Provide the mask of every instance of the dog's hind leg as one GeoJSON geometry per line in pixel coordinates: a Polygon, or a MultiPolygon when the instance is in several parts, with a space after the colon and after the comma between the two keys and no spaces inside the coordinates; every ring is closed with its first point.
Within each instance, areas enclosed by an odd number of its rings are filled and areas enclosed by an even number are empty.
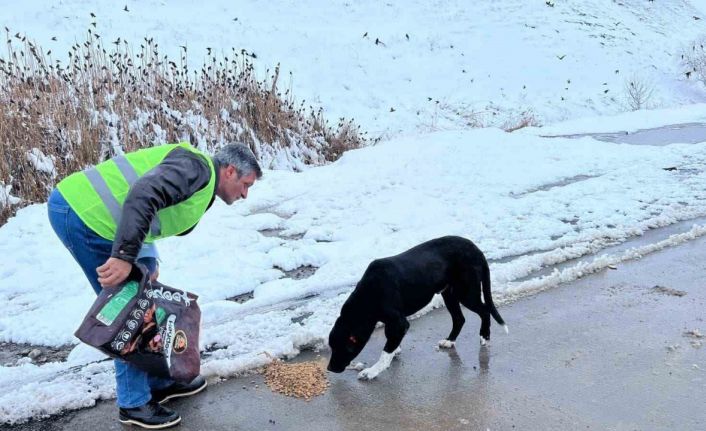
{"type": "Polygon", "coordinates": [[[470,310],[478,314],[481,319],[481,327],[479,332],[481,345],[486,345],[490,338],[490,313],[486,306],[477,299],[466,298],[462,298],[461,303],[470,310]]]}
{"type": "Polygon", "coordinates": [[[465,319],[462,312],[458,298],[455,297],[453,290],[447,287],[441,294],[446,307],[450,314],[452,319],[452,328],[450,333],[446,339],[439,341],[438,346],[442,348],[452,348],[455,346],[455,342],[465,322],[465,319]]]}
{"type": "Polygon", "coordinates": [[[465,281],[465,289],[462,290],[463,294],[459,295],[459,299],[463,306],[480,316],[480,343],[483,347],[490,339],[490,311],[487,305],[481,302],[480,292],[480,279],[472,276],[474,274],[468,274],[465,281]]]}
{"type": "Polygon", "coordinates": [[[450,289],[454,294],[454,297],[464,306],[481,317],[480,340],[481,345],[485,345],[490,337],[490,312],[487,306],[482,302],[481,297],[482,293],[480,267],[469,265],[465,265],[460,268],[453,279],[450,289]]]}

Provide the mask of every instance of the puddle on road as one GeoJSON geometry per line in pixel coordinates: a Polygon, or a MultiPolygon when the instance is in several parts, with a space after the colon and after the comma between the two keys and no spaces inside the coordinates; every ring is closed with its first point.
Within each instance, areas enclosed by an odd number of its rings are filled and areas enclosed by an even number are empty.
{"type": "Polygon", "coordinates": [[[545,137],[553,137],[574,138],[591,137],[597,140],[608,142],[629,144],[634,145],[641,145],[662,146],[674,143],[683,143],[692,144],[706,141],[706,123],[687,123],[648,129],[643,129],[633,132],[627,132],[623,131],[607,133],[589,133],[568,135],[544,136],[545,137]]]}

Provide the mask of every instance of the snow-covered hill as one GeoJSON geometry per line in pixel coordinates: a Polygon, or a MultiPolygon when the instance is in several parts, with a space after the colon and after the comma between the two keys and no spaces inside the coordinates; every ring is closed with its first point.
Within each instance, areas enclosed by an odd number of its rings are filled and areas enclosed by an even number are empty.
{"type": "Polygon", "coordinates": [[[295,96],[315,106],[323,106],[329,118],[352,117],[376,135],[478,124],[512,124],[527,110],[542,124],[582,116],[620,112],[626,109],[625,80],[636,78],[655,87],[651,107],[669,107],[706,100],[702,86],[686,79],[679,53],[706,31],[705,1],[588,0],[534,1],[515,0],[470,2],[461,0],[361,1],[212,1],[206,2],[146,0],[121,3],[80,0],[44,1],[37,0],[4,5],[0,24],[33,39],[60,58],[75,41],[81,41],[93,21],[104,40],[126,39],[138,45],[144,37],[155,37],[162,51],[178,59],[180,45],[188,46],[190,61],[200,65],[208,47],[225,54],[243,49],[256,54],[261,77],[280,62],[286,78],[289,70],[295,96]]]}

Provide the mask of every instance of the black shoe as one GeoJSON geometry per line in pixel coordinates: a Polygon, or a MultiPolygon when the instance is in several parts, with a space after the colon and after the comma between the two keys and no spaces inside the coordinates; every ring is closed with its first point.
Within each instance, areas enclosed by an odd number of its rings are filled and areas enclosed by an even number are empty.
{"type": "Polygon", "coordinates": [[[119,421],[124,424],[131,424],[150,429],[161,429],[170,427],[179,423],[181,419],[177,413],[169,409],[162,406],[158,402],[151,401],[142,406],[134,408],[119,408],[119,421]]]}
{"type": "Polygon", "coordinates": [[[152,396],[152,400],[161,404],[166,402],[171,399],[193,395],[200,392],[206,388],[208,382],[200,375],[187,384],[176,382],[166,388],[158,390],[154,390],[151,392],[152,396]]]}

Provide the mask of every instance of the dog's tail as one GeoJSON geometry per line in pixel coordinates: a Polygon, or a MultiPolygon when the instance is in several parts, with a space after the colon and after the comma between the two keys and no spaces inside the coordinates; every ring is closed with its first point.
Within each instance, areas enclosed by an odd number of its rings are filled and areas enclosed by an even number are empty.
{"type": "Polygon", "coordinates": [[[486,306],[493,317],[497,322],[499,324],[503,326],[506,333],[509,332],[508,328],[503,319],[500,315],[495,306],[492,297],[491,290],[490,273],[488,264],[484,261],[483,263],[482,284],[483,299],[486,306]]]}

